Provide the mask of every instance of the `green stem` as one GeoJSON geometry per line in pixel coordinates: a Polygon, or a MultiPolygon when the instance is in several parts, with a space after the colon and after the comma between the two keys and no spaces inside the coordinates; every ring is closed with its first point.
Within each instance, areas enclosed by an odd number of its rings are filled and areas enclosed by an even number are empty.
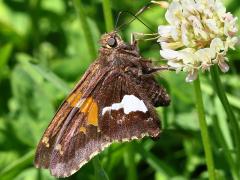
{"type": "Polygon", "coordinates": [[[108,0],[103,0],[103,7],[104,17],[106,25],[106,29],[108,33],[109,32],[113,30],[113,21],[112,14],[110,6],[110,1],[108,0]]]}
{"type": "Polygon", "coordinates": [[[214,165],[213,156],[212,154],[210,141],[208,132],[207,125],[205,117],[204,107],[203,102],[201,89],[199,77],[194,81],[194,85],[196,100],[196,106],[198,113],[199,123],[201,131],[202,140],[204,148],[206,159],[207,169],[208,167],[209,179],[211,180],[215,180],[215,174],[214,169],[215,171],[214,165]]]}
{"type": "Polygon", "coordinates": [[[43,179],[42,176],[42,169],[38,169],[37,172],[37,180],[42,180],[43,179]]]}
{"type": "Polygon", "coordinates": [[[41,7],[41,0],[30,0],[29,3],[30,9],[32,28],[32,32],[35,32],[32,34],[33,48],[33,54],[35,54],[38,48],[40,40],[38,39],[40,39],[39,35],[40,37],[39,28],[39,22],[41,7]]]}
{"type": "Polygon", "coordinates": [[[96,57],[97,51],[95,45],[92,34],[91,35],[91,30],[87,21],[87,18],[84,13],[84,8],[83,8],[81,0],[73,0],[74,5],[79,17],[81,23],[81,27],[83,31],[84,35],[84,36],[86,39],[86,41],[88,49],[90,56],[92,59],[93,61],[96,57]]]}
{"type": "Polygon", "coordinates": [[[133,144],[135,142],[129,143],[127,146],[126,161],[128,174],[127,172],[127,179],[130,180],[137,180],[137,173],[136,166],[135,157],[134,144],[133,144]]]}
{"type": "Polygon", "coordinates": [[[215,90],[223,106],[229,120],[229,129],[232,130],[233,140],[234,138],[234,143],[236,147],[237,156],[237,160],[236,160],[238,168],[240,167],[240,143],[239,139],[240,135],[240,130],[238,122],[234,114],[230,105],[227,97],[222,83],[219,76],[219,72],[216,66],[214,66],[213,68],[212,66],[211,72],[212,82],[215,90]]]}
{"type": "Polygon", "coordinates": [[[238,170],[234,162],[231,151],[230,151],[227,143],[223,134],[219,125],[219,123],[217,119],[216,115],[212,117],[213,121],[214,128],[212,129],[215,131],[215,135],[218,142],[222,148],[223,149],[222,153],[226,156],[225,157],[229,164],[230,168],[229,168],[232,174],[232,176],[234,180],[238,180],[240,179],[239,175],[238,170]]]}

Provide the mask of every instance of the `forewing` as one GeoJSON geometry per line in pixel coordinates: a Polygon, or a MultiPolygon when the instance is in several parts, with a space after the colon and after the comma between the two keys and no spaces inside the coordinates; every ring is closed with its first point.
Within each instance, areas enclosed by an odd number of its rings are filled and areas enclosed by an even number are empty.
{"type": "MultiPolygon", "coordinates": [[[[53,155],[54,149],[56,149],[56,143],[67,129],[70,124],[71,120],[78,115],[75,107],[76,107],[78,102],[85,97],[89,96],[98,84],[103,79],[104,75],[108,72],[108,68],[100,68],[99,62],[94,62],[96,63],[92,64],[72,91],[59,108],[51,122],[46,130],[43,135],[38,145],[35,157],[35,167],[49,168],[51,159],[53,155]]],[[[82,118],[78,118],[82,123],[82,118]]]]}

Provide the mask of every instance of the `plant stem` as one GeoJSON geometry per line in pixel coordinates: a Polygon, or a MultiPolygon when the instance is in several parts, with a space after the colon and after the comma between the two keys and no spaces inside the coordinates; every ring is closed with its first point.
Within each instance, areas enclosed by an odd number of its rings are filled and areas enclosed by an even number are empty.
{"type": "Polygon", "coordinates": [[[223,149],[222,153],[226,156],[225,157],[229,164],[230,168],[229,168],[232,174],[232,176],[234,180],[238,180],[240,179],[237,167],[236,166],[230,150],[223,134],[219,125],[219,123],[217,119],[216,115],[212,117],[213,121],[214,128],[213,129],[215,132],[216,138],[218,142],[222,148],[223,149]]]}
{"type": "Polygon", "coordinates": [[[31,18],[32,28],[32,32],[35,32],[32,34],[33,48],[33,55],[36,54],[39,44],[39,35],[40,37],[39,28],[39,22],[41,7],[41,0],[30,0],[29,2],[31,18]]]}
{"type": "Polygon", "coordinates": [[[109,32],[113,30],[113,21],[112,14],[110,6],[110,1],[108,0],[103,0],[103,7],[104,17],[106,25],[106,31],[109,32]]]}
{"type": "Polygon", "coordinates": [[[208,132],[207,125],[205,117],[204,106],[203,102],[201,89],[199,77],[194,81],[194,85],[196,100],[196,106],[198,113],[199,123],[201,131],[202,140],[206,158],[206,162],[208,170],[209,178],[211,180],[215,180],[215,174],[214,169],[215,171],[214,165],[213,156],[212,154],[210,141],[208,132]]]}
{"type": "Polygon", "coordinates": [[[236,158],[237,156],[236,162],[239,169],[240,165],[240,143],[239,139],[240,135],[240,130],[238,122],[234,114],[230,105],[227,97],[222,83],[219,76],[219,72],[216,66],[215,66],[211,68],[211,71],[212,83],[217,94],[224,108],[230,123],[229,124],[229,129],[232,130],[232,134],[235,146],[236,146],[236,158]]]}
{"type": "Polygon", "coordinates": [[[84,13],[84,8],[83,8],[81,0],[73,0],[74,5],[78,15],[81,23],[81,27],[83,31],[84,35],[84,36],[86,39],[86,41],[88,49],[90,56],[92,59],[93,61],[96,57],[97,51],[95,45],[92,34],[91,35],[91,30],[87,21],[87,18],[84,13]]]}
{"type": "Polygon", "coordinates": [[[133,143],[135,142],[132,142],[128,144],[127,147],[126,159],[127,167],[127,171],[128,171],[127,175],[127,179],[130,180],[137,180],[137,172],[136,167],[135,156],[134,145],[133,143]]]}

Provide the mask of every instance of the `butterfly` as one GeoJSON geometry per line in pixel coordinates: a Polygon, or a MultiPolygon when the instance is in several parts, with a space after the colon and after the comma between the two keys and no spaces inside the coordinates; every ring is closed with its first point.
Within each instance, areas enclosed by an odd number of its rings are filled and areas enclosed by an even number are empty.
{"type": "Polygon", "coordinates": [[[99,55],[95,62],[90,66],[81,79],[59,108],[43,135],[37,147],[35,159],[35,166],[38,168],[44,168],[49,169],[52,175],[58,177],[67,177],[73,174],[77,171],[92,158],[111,144],[115,142],[123,142],[141,138],[148,136],[155,138],[159,136],[161,130],[160,121],[154,107],[170,105],[170,98],[165,88],[159,85],[154,78],[153,72],[157,71],[150,60],[143,58],[139,53],[136,42],[128,44],[124,42],[118,33],[114,31],[103,35],[100,40],[100,44],[99,55]]]}

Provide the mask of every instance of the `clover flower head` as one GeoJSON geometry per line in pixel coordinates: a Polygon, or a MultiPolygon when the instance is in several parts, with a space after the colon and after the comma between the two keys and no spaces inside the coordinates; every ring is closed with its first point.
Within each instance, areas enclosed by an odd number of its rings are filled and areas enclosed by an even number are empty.
{"type": "Polygon", "coordinates": [[[226,54],[229,48],[234,49],[235,44],[239,41],[236,35],[238,30],[236,22],[238,18],[233,16],[230,12],[226,12],[226,9],[222,3],[218,0],[173,0],[169,6],[165,15],[168,25],[160,25],[158,28],[159,37],[158,41],[161,45],[161,49],[160,53],[163,58],[167,60],[168,65],[175,68],[177,72],[182,71],[187,72],[186,82],[190,82],[196,79],[199,70],[205,71],[209,70],[212,65],[217,64],[223,72],[227,72],[229,69],[227,62],[226,54]]]}

